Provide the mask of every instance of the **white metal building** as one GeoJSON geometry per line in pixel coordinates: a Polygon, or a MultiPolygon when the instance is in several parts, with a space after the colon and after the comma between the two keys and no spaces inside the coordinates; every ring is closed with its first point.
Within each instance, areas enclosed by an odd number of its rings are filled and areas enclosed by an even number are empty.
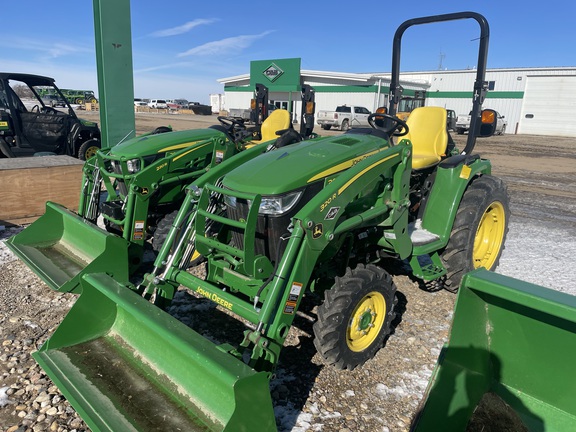
{"type": "MultiPolygon", "coordinates": [[[[547,68],[526,68],[488,69],[485,75],[490,87],[483,107],[495,109],[508,120],[507,133],[518,133],[563,136],[576,136],[576,67],[553,67],[547,68]]],[[[381,106],[387,106],[390,78],[390,73],[361,74],[304,70],[300,70],[301,84],[310,84],[316,91],[316,110],[332,110],[338,105],[344,104],[364,106],[372,111],[381,106]]],[[[472,105],[472,92],[476,73],[474,69],[467,70],[411,72],[401,73],[405,96],[414,96],[414,92],[426,91],[426,105],[443,107],[455,110],[457,114],[468,114],[472,105]]],[[[226,104],[224,108],[248,108],[252,94],[249,83],[255,79],[248,74],[218,80],[224,87],[226,104]]],[[[269,100],[278,107],[290,109],[295,113],[300,112],[299,93],[269,92],[269,100]]]]}
{"type": "MultiPolygon", "coordinates": [[[[507,133],[512,133],[566,136],[576,136],[576,67],[569,68],[529,68],[489,69],[486,73],[486,80],[489,84],[489,91],[482,107],[493,109],[504,115],[508,122],[507,133]]],[[[453,109],[459,114],[467,114],[471,108],[471,92],[476,74],[476,70],[460,70],[456,71],[439,71],[408,73],[402,74],[403,78],[409,80],[426,80],[430,85],[427,91],[427,104],[453,109]]]]}

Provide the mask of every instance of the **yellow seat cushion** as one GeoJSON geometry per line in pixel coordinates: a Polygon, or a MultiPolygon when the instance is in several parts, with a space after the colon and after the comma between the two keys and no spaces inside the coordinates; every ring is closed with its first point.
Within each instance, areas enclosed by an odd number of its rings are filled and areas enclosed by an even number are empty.
{"type": "Polygon", "coordinates": [[[287,129],[291,127],[291,118],[290,113],[286,110],[280,109],[276,109],[265,119],[261,126],[261,140],[252,140],[248,147],[264,142],[276,139],[278,136],[275,132],[287,129]]]}
{"type": "Polygon", "coordinates": [[[408,118],[407,123],[410,132],[402,138],[412,141],[413,149],[412,168],[417,170],[430,167],[438,163],[445,154],[448,143],[448,136],[446,124],[447,120],[447,113],[445,109],[440,107],[421,107],[413,110],[408,118]]]}

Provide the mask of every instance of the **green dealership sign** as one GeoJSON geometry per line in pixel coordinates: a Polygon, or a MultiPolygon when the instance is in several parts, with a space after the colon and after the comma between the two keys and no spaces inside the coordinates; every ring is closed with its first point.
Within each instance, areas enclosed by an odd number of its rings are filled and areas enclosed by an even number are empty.
{"type": "Polygon", "coordinates": [[[284,73],[282,69],[273,63],[268,67],[268,68],[264,70],[263,74],[270,82],[274,82],[277,79],[284,73]]]}
{"type": "Polygon", "coordinates": [[[301,61],[300,57],[290,59],[276,59],[270,60],[252,61],[250,65],[250,84],[253,89],[257,83],[265,84],[271,91],[279,91],[283,92],[290,91],[300,91],[301,87],[300,71],[301,61]]]}

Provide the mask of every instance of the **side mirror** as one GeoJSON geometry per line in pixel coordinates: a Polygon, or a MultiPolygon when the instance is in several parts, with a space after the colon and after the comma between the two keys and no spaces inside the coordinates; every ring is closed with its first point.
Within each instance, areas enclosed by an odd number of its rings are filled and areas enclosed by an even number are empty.
{"type": "Polygon", "coordinates": [[[489,137],[495,134],[497,122],[497,114],[495,110],[490,109],[482,110],[481,117],[481,124],[480,129],[478,135],[480,137],[489,137]]]}
{"type": "MultiPolygon", "coordinates": [[[[375,123],[378,127],[383,128],[385,127],[385,121],[386,121],[384,117],[375,117],[375,123]]],[[[386,107],[379,107],[376,109],[376,113],[383,114],[387,114],[387,110],[388,111],[386,107]]]]}

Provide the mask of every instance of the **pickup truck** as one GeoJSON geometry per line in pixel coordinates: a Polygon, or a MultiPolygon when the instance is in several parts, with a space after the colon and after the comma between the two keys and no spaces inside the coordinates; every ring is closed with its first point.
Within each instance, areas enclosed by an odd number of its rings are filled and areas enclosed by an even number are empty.
{"type": "MultiPolygon", "coordinates": [[[[470,111],[469,115],[458,115],[456,122],[456,132],[459,134],[463,134],[468,130],[470,126],[470,121],[471,113],[470,111]]],[[[507,121],[504,116],[503,116],[496,112],[497,117],[497,121],[495,134],[499,135],[503,135],[505,133],[507,125],[507,121]]]]}
{"type": "Polygon", "coordinates": [[[251,109],[232,108],[230,109],[229,110],[229,116],[232,117],[240,118],[247,122],[250,121],[251,115],[251,109]]]}
{"type": "Polygon", "coordinates": [[[317,122],[323,129],[328,130],[334,127],[342,131],[345,131],[353,127],[359,127],[368,126],[368,116],[372,113],[364,107],[343,105],[337,107],[335,111],[323,110],[318,111],[317,116],[317,122]]]}
{"type": "MultiPolygon", "coordinates": [[[[252,114],[252,110],[248,108],[249,109],[235,108],[230,108],[229,111],[229,116],[243,119],[246,122],[251,122],[254,120],[251,118],[252,114]]],[[[276,109],[278,108],[273,104],[268,104],[268,113],[270,113],[276,109]]]]}
{"type": "Polygon", "coordinates": [[[459,134],[463,134],[469,129],[471,120],[471,115],[472,111],[467,115],[458,115],[456,122],[456,132],[459,134]]]}

